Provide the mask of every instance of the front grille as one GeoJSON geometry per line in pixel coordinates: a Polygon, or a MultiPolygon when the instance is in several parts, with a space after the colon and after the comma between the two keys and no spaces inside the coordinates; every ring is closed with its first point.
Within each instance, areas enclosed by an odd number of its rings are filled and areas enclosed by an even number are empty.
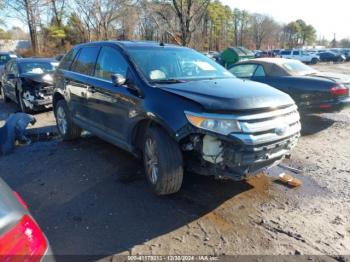
{"type": "Polygon", "coordinates": [[[239,140],[246,145],[258,145],[267,144],[281,140],[299,134],[301,127],[300,122],[300,118],[296,104],[287,108],[279,110],[257,114],[245,116],[241,116],[236,117],[240,124],[242,129],[242,133],[237,133],[230,135],[239,140]]]}

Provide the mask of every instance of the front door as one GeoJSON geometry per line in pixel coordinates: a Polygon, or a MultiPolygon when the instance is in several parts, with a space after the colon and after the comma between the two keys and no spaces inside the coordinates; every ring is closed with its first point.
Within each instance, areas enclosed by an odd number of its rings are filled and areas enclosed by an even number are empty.
{"type": "Polygon", "coordinates": [[[103,129],[107,135],[111,136],[121,144],[126,143],[127,131],[131,120],[130,117],[130,113],[142,100],[129,90],[127,84],[120,86],[114,85],[112,81],[112,75],[119,74],[128,79],[129,85],[133,80],[133,76],[130,70],[128,63],[119,50],[112,46],[105,46],[102,47],[97,60],[94,75],[94,82],[91,88],[88,89],[87,100],[89,111],[89,115],[94,119],[91,121],[95,122],[99,129],[103,129]]]}

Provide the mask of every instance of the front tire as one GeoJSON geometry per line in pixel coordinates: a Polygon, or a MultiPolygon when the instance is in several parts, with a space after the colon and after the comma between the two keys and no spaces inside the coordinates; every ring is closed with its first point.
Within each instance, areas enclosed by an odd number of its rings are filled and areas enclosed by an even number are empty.
{"type": "Polygon", "coordinates": [[[54,112],[56,120],[57,128],[60,135],[63,139],[67,141],[76,139],[80,137],[82,131],[80,127],[79,127],[72,121],[68,107],[66,102],[63,99],[58,101],[54,109],[54,112]]]}
{"type": "Polygon", "coordinates": [[[316,58],[312,58],[311,63],[312,64],[314,65],[318,63],[318,59],[316,58]]]}
{"type": "Polygon", "coordinates": [[[155,194],[160,195],[166,195],[175,193],[180,190],[183,179],[183,166],[182,155],[178,145],[175,140],[168,136],[161,128],[155,127],[150,127],[147,131],[144,142],[143,154],[145,171],[147,179],[155,194]]]}
{"type": "Polygon", "coordinates": [[[25,113],[30,114],[34,111],[26,106],[24,101],[23,100],[23,92],[21,93],[20,94],[17,90],[17,101],[20,108],[21,112],[25,113]]]}

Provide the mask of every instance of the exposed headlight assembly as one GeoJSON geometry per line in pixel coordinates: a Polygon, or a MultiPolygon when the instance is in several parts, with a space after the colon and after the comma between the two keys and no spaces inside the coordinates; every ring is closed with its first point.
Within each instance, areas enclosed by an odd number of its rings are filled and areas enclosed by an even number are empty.
{"type": "Polygon", "coordinates": [[[231,119],[224,115],[219,115],[201,114],[194,113],[188,112],[186,110],[185,114],[189,122],[193,125],[199,128],[217,133],[225,135],[227,135],[234,132],[241,132],[241,128],[239,123],[237,120],[231,119]]]}

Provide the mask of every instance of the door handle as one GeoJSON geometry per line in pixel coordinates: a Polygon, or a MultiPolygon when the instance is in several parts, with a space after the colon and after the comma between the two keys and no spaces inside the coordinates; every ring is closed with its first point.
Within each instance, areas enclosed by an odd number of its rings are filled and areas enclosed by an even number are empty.
{"type": "Polygon", "coordinates": [[[92,86],[88,86],[87,89],[87,91],[91,93],[95,93],[96,91],[95,87],[92,86]]]}

